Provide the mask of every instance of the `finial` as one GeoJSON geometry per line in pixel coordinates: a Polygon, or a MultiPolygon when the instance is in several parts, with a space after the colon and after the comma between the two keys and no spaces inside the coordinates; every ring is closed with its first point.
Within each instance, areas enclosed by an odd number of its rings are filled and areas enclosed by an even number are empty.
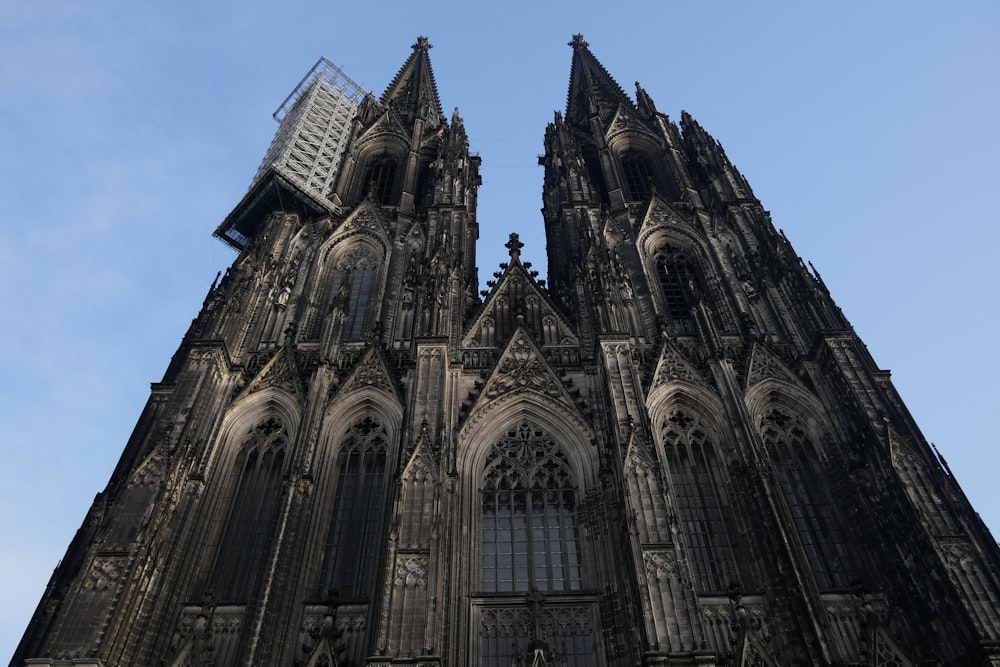
{"type": "Polygon", "coordinates": [[[509,251],[510,257],[513,259],[519,259],[521,249],[524,245],[519,239],[519,235],[516,233],[511,233],[508,242],[504,245],[509,251]]]}
{"type": "Polygon", "coordinates": [[[426,36],[421,35],[417,37],[417,42],[410,47],[416,50],[417,49],[426,51],[433,47],[426,36]]]}
{"type": "Polygon", "coordinates": [[[567,44],[575,48],[580,47],[588,47],[589,45],[584,39],[582,34],[573,34],[572,40],[567,44]]]}

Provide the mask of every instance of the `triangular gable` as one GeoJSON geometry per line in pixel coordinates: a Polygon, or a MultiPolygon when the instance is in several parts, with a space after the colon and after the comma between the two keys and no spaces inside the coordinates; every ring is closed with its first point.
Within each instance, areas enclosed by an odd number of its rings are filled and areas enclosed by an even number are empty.
{"type": "Polygon", "coordinates": [[[295,361],[294,356],[288,348],[284,346],[279,349],[239,394],[240,399],[261,390],[271,388],[281,389],[293,395],[301,402],[303,398],[300,377],[295,361]]]}
{"type": "Polygon", "coordinates": [[[876,629],[874,640],[874,650],[872,658],[872,665],[875,667],[914,667],[914,663],[909,660],[898,646],[881,627],[876,629]]]}
{"type": "Polygon", "coordinates": [[[603,219],[602,234],[606,240],[609,248],[614,248],[628,237],[627,220],[624,218],[620,219],[610,215],[604,214],[603,219]]]}
{"type": "Polygon", "coordinates": [[[636,428],[633,428],[629,440],[624,459],[624,465],[626,470],[636,469],[651,473],[657,470],[656,456],[651,444],[636,428]]]}
{"type": "Polygon", "coordinates": [[[355,367],[351,373],[341,385],[337,393],[342,394],[368,388],[379,389],[390,393],[399,401],[400,397],[381,350],[378,346],[373,344],[355,367]]]}
{"type": "Polygon", "coordinates": [[[167,457],[162,446],[153,449],[153,450],[132,473],[129,478],[128,486],[141,485],[156,485],[163,481],[166,474],[167,466],[167,457]]]}
{"type": "Polygon", "coordinates": [[[746,391],[765,380],[774,379],[801,387],[801,384],[795,374],[775,355],[765,346],[756,341],[752,346],[748,368],[746,386],[746,391]]]}
{"type": "Polygon", "coordinates": [[[412,479],[437,479],[438,455],[437,449],[429,436],[426,420],[421,426],[416,443],[408,457],[401,476],[403,480],[412,479]]]}
{"type": "Polygon", "coordinates": [[[637,237],[642,248],[645,244],[646,238],[655,231],[681,227],[688,230],[692,230],[692,221],[690,216],[681,213],[657,193],[654,193],[640,225],[637,237]]]}
{"type": "Polygon", "coordinates": [[[539,348],[525,329],[519,328],[515,332],[484,385],[482,390],[472,403],[470,416],[492,402],[519,394],[536,394],[564,405],[581,423],[585,423],[572,398],[542,354],[539,348]]]}
{"type": "Polygon", "coordinates": [[[498,347],[506,342],[518,327],[524,327],[540,345],[548,342],[564,345],[579,345],[579,339],[566,319],[561,315],[535,280],[518,260],[513,259],[488,296],[482,308],[463,338],[463,347],[498,347]],[[536,298],[540,312],[537,318],[529,317],[527,305],[529,298],[536,298]]]}
{"type": "Polygon", "coordinates": [[[642,120],[631,104],[627,104],[621,103],[618,107],[612,120],[609,124],[606,134],[608,140],[615,136],[626,132],[643,134],[655,143],[659,143],[658,138],[642,120]]]}
{"type": "Polygon", "coordinates": [[[331,648],[330,644],[326,637],[322,637],[305,664],[307,667],[336,667],[338,664],[335,653],[331,648]]]}
{"type": "Polygon", "coordinates": [[[747,631],[744,635],[742,644],[737,663],[737,667],[779,667],[779,664],[770,654],[759,639],[751,631],[747,631]]]}
{"type": "Polygon", "coordinates": [[[409,134],[405,129],[401,121],[392,109],[386,109],[378,119],[369,127],[362,132],[358,138],[357,145],[362,146],[366,143],[375,139],[390,136],[398,138],[405,143],[409,143],[410,138],[409,134]]]}
{"type": "Polygon", "coordinates": [[[392,234],[391,230],[381,214],[379,207],[373,203],[370,199],[366,198],[341,222],[337,230],[337,236],[345,232],[364,230],[373,232],[380,236],[384,243],[388,244],[392,234]]]}
{"type": "Polygon", "coordinates": [[[679,381],[707,388],[709,384],[697,369],[668,338],[664,344],[654,375],[654,379],[650,388],[650,393],[657,388],[670,382],[679,381]]]}

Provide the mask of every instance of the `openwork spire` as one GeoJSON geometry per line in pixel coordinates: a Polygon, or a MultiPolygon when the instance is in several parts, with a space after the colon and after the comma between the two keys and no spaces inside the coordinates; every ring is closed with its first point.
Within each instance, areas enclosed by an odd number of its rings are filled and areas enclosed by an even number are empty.
{"type": "Polygon", "coordinates": [[[436,121],[441,118],[443,114],[429,58],[429,51],[432,47],[427,37],[420,35],[412,46],[413,51],[384,92],[381,101],[383,105],[392,106],[401,117],[411,120],[417,116],[436,121]]]}
{"type": "Polygon", "coordinates": [[[570,123],[585,124],[592,114],[596,113],[606,120],[611,117],[622,103],[633,109],[633,103],[624,90],[589,50],[589,46],[581,34],[576,34],[568,44],[573,48],[573,55],[567,104],[566,117],[570,123]]]}

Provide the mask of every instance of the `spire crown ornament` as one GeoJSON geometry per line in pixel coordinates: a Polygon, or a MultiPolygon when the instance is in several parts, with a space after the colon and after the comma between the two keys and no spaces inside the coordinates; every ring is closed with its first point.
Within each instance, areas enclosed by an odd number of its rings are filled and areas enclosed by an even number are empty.
{"type": "Polygon", "coordinates": [[[525,246],[519,239],[519,235],[516,233],[510,233],[509,240],[504,246],[508,248],[511,259],[519,260],[521,248],[525,246]]]}

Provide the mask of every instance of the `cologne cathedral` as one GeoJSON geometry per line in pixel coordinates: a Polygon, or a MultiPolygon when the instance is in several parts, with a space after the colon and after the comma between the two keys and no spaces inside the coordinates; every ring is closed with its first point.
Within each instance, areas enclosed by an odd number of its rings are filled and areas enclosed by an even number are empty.
{"type": "Polygon", "coordinates": [[[322,58],[275,114],[280,128],[249,190],[214,233],[240,254],[215,284],[150,396],[117,466],[54,573],[11,664],[58,666],[564,666],[1000,666],[1000,550],[815,272],[803,264],[716,140],[687,113],[674,122],[638,84],[633,98],[618,85],[580,36],[573,37],[567,105],[544,131],[543,221],[547,242],[547,285],[521,256],[522,243],[512,233],[507,260],[481,293],[476,257],[479,168],[459,113],[444,115],[423,36],[379,99],[367,92],[322,58]]]}

